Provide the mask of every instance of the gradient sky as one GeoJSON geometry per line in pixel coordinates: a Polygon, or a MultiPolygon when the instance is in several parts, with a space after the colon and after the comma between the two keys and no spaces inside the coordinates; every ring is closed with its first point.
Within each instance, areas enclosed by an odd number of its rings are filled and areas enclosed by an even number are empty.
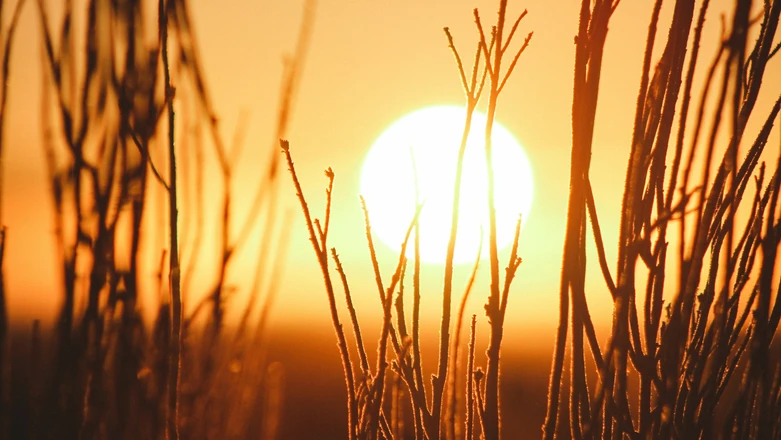
{"type": "MultiPolygon", "coordinates": [[[[430,105],[464,103],[459,79],[441,27],[449,26],[463,57],[470,60],[476,39],[471,10],[478,6],[486,23],[495,19],[496,1],[434,0],[319,0],[310,49],[288,137],[303,186],[315,213],[321,213],[325,181],[322,170],[330,166],[336,171],[331,242],[337,247],[352,283],[357,306],[362,316],[379,316],[379,307],[367,255],[358,195],[360,166],[372,142],[390,124],[408,112],[430,105]]],[[[531,329],[555,325],[568,185],[572,76],[579,1],[510,1],[511,17],[528,8],[529,14],[518,29],[521,36],[534,30],[534,36],[501,97],[497,117],[525,147],[535,173],[535,200],[521,240],[520,254],[523,258],[508,306],[508,328],[531,329]]],[[[208,82],[226,139],[231,137],[240,113],[249,112],[248,133],[235,188],[253,187],[259,163],[271,146],[283,56],[293,50],[304,2],[288,0],[193,0],[191,6],[208,82]]],[[[4,220],[9,229],[6,269],[11,317],[51,316],[57,304],[57,268],[53,250],[51,199],[47,194],[40,129],[41,40],[34,2],[27,2],[13,54],[5,168],[4,220]]],[[[618,217],[642,57],[652,1],[623,1],[611,21],[604,60],[591,172],[609,262],[615,261],[618,217]]],[[[284,174],[281,187],[283,203],[296,213],[288,260],[274,317],[276,321],[326,323],[327,304],[318,267],[293,195],[289,177],[284,174]]],[[[430,324],[438,323],[442,268],[424,266],[424,311],[430,324]]],[[[610,314],[608,294],[595,263],[589,269],[587,292],[597,322],[605,323],[610,314]]],[[[711,60],[719,30],[719,17],[727,2],[711,2],[701,51],[701,65],[711,60]]],[[[764,115],[781,89],[781,56],[772,62],[755,114],[764,115]]],[[[488,283],[483,269],[468,312],[481,315],[488,283]]],[[[389,279],[396,256],[382,246],[378,251],[385,277],[389,279]]],[[[673,2],[666,2],[659,34],[667,32],[673,2]]],[[[463,266],[455,276],[458,293],[469,268],[463,266]]],[[[769,147],[780,144],[776,128],[769,147]]]]}

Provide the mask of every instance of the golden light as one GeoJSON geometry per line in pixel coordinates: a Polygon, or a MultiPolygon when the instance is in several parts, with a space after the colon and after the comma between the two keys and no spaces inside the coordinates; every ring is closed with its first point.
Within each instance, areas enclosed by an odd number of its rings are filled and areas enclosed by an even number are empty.
{"type": "MultiPolygon", "coordinates": [[[[418,199],[423,205],[420,217],[420,243],[421,261],[440,264],[445,261],[450,229],[456,164],[466,115],[465,108],[457,106],[435,106],[421,109],[405,115],[390,126],[377,138],[365,159],[361,175],[360,190],[366,201],[374,234],[385,244],[399,253],[407,229],[414,216],[418,199]]],[[[494,122],[492,139],[493,165],[497,222],[497,244],[500,249],[511,244],[519,214],[527,220],[533,198],[533,183],[531,167],[523,148],[510,132],[498,122],[494,122]]],[[[465,153],[457,240],[454,259],[456,263],[471,263],[477,254],[482,232],[488,238],[487,171],[484,146],[486,115],[475,111],[465,153]]],[[[406,252],[408,257],[415,256],[411,244],[406,252]]],[[[488,246],[484,245],[480,256],[488,256],[488,246]]]]}

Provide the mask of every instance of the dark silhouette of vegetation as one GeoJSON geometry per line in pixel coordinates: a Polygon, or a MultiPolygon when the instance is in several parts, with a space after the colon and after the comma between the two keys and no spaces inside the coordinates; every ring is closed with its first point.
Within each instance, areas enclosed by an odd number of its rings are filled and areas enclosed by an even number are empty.
{"type": "MultiPolygon", "coordinates": [[[[286,227],[280,220],[276,199],[278,157],[274,147],[267,156],[272,159],[251,196],[255,206],[241,221],[241,231],[230,230],[233,220],[231,179],[241,138],[228,150],[204,80],[186,0],[123,2],[65,2],[62,16],[52,17],[44,0],[32,3],[43,30],[44,67],[42,115],[46,157],[62,279],[62,304],[53,334],[44,333],[36,320],[33,329],[31,359],[15,359],[13,382],[23,380],[31,385],[21,400],[10,404],[8,387],[7,322],[3,284],[0,277],[0,409],[0,438],[272,438],[276,437],[281,373],[276,365],[266,375],[265,328],[275,294],[280,263],[272,255],[284,255],[286,227]],[[188,315],[183,314],[185,302],[194,301],[190,281],[203,251],[204,219],[219,203],[204,197],[204,129],[208,132],[224,178],[220,221],[217,225],[223,251],[212,293],[188,315]],[[260,236],[258,252],[249,252],[256,268],[248,304],[238,304],[223,293],[233,281],[226,275],[239,259],[233,256],[252,237],[260,236]],[[139,301],[140,285],[146,276],[141,266],[159,260],[157,308],[151,329],[144,322],[139,301]],[[221,318],[228,307],[244,307],[240,324],[226,331],[221,318]],[[166,210],[155,210],[154,198],[164,198],[166,210]],[[156,29],[143,17],[156,10],[156,29]],[[167,238],[148,233],[156,223],[167,238]],[[83,30],[74,24],[84,18],[83,30]],[[212,312],[203,320],[201,310],[212,312]]],[[[286,67],[275,138],[285,135],[312,25],[314,1],[306,4],[297,52],[286,67]]],[[[2,114],[6,108],[10,53],[14,31],[25,2],[17,2],[8,30],[2,36],[2,114]]],[[[0,239],[0,263],[5,242],[5,228],[0,239]]]]}
{"type": "MultiPolygon", "coordinates": [[[[505,35],[507,1],[501,1],[497,21],[487,37],[477,8],[474,15],[478,38],[471,74],[467,74],[449,29],[444,29],[449,46],[453,53],[467,100],[464,127],[456,165],[453,206],[444,274],[437,373],[432,377],[430,400],[422,377],[420,345],[420,256],[417,214],[411,221],[389,284],[384,284],[375,253],[369,213],[363,200],[368,247],[383,311],[383,321],[378,346],[377,365],[373,371],[368,368],[359,324],[356,318],[345,273],[335,248],[331,247],[331,254],[345,292],[347,305],[361,365],[354,365],[338,310],[327,245],[332,189],[335,176],[331,169],[326,170],[328,182],[324,220],[312,217],[296,173],[288,141],[280,140],[304,215],[309,235],[323,275],[333,326],[336,333],[346,381],[348,409],[348,438],[389,439],[397,433],[404,437],[406,431],[397,417],[387,416],[402,412],[401,405],[412,413],[414,438],[455,438],[460,429],[456,427],[457,386],[455,353],[458,349],[465,302],[471,290],[478,262],[463,295],[457,318],[455,336],[451,336],[451,324],[454,257],[457,237],[464,156],[473,116],[484,90],[488,93],[485,145],[486,164],[492,164],[492,131],[499,95],[532,37],[531,32],[513,53],[514,57],[503,71],[503,62],[516,31],[526,12],[521,13],[505,35]],[[407,332],[403,293],[407,265],[406,250],[411,238],[414,248],[412,334],[407,332]],[[411,401],[403,403],[393,397],[397,392],[389,383],[404,385],[411,401]],[[388,356],[393,357],[388,371],[388,356]],[[389,374],[394,376],[392,381],[385,380],[389,374]],[[396,315],[394,324],[394,293],[396,315]]],[[[466,432],[481,432],[485,438],[498,438],[500,430],[499,366],[504,320],[510,287],[521,261],[518,253],[519,219],[504,280],[500,278],[497,242],[493,168],[489,166],[487,203],[489,215],[488,240],[491,279],[488,299],[485,307],[490,327],[490,333],[485,370],[474,366],[474,323],[472,327],[466,395],[466,432]]],[[[418,204],[418,215],[424,205],[418,204]]]]}
{"type": "Polygon", "coordinates": [[[781,1],[764,1],[759,18],[751,18],[752,2],[737,1],[723,25],[721,40],[698,96],[693,84],[708,1],[702,2],[696,15],[695,1],[676,0],[667,40],[656,41],[661,1],[656,1],[649,25],[621,211],[617,271],[612,273],[607,263],[589,177],[589,166],[604,44],[610,19],[618,1],[582,1],[576,49],[572,127],[573,138],[568,211],[560,296],[560,314],[543,437],[598,438],[694,438],[769,439],[781,436],[778,356],[770,348],[781,314],[779,287],[772,285],[781,235],[778,198],[781,187],[781,149],[769,149],[778,157],[769,180],[761,157],[778,114],[781,96],[767,114],[757,115],[761,122],[758,132],[749,133],[748,124],[758,98],[767,64],[780,47],[774,41],[781,11],[781,1]],[[587,214],[590,220],[600,268],[613,301],[613,321],[607,344],[599,346],[585,296],[587,214]],[[566,343],[570,329],[569,394],[561,393],[566,343]],[[596,382],[587,377],[587,352],[596,366],[596,382]],[[761,26],[755,42],[748,40],[752,19],[761,26]],[[655,67],[651,65],[653,49],[662,45],[662,55],[655,67]],[[640,378],[637,390],[629,382],[630,374],[640,378]],[[752,179],[755,193],[746,193],[752,179]]]}
{"type": "MultiPolygon", "coordinates": [[[[279,211],[278,193],[281,146],[322,275],[345,381],[347,439],[488,439],[527,437],[528,433],[502,432],[501,353],[509,292],[520,263],[520,218],[503,276],[500,270],[493,171],[488,169],[486,245],[490,278],[485,305],[488,332],[484,365],[476,350],[478,317],[471,314],[469,338],[462,337],[467,302],[476,281],[479,251],[454,315],[454,256],[457,243],[464,157],[474,111],[486,107],[485,158],[492,164],[492,132],[501,93],[533,36],[515,38],[526,11],[508,22],[506,0],[498,1],[497,20],[489,29],[474,9],[477,40],[471,66],[466,66],[448,28],[443,29],[465,96],[465,120],[456,165],[449,241],[444,266],[438,345],[430,384],[424,379],[421,334],[420,200],[388,279],[378,263],[369,212],[362,199],[367,247],[383,316],[372,366],[345,269],[329,238],[335,172],[328,167],[325,214],[319,219],[311,213],[296,171],[287,133],[313,25],[315,1],[307,0],[294,54],[284,68],[275,132],[256,186],[245,201],[232,188],[245,126],[241,122],[232,143],[226,141],[207,85],[187,0],[64,3],[62,16],[52,17],[45,1],[17,2],[0,37],[0,202],[3,194],[3,159],[12,47],[22,8],[35,8],[43,43],[42,115],[46,163],[53,208],[62,304],[53,330],[33,322],[27,359],[11,359],[3,261],[7,235],[0,203],[0,438],[167,438],[276,438],[280,427],[284,368],[265,359],[266,327],[277,289],[289,228],[279,211]],[[149,260],[158,264],[153,325],[144,324],[139,296],[149,260]],[[203,298],[194,298],[194,275],[207,263],[204,237],[215,236],[216,274],[203,298]],[[245,304],[236,304],[234,271],[243,257],[256,266],[245,304]],[[221,192],[215,201],[204,195],[207,150],[214,154],[221,192]],[[224,321],[228,307],[243,308],[235,327],[224,321]],[[236,222],[236,203],[248,203],[249,212],[236,222]],[[256,252],[244,252],[253,237],[259,237],[256,252]],[[206,230],[206,216],[216,216],[215,230],[206,230]],[[143,17],[156,10],[156,30],[143,17]],[[85,29],[74,27],[83,12],[85,29]]],[[[779,53],[780,0],[735,1],[723,17],[717,50],[704,67],[700,50],[710,0],[671,0],[672,19],[665,35],[661,23],[663,0],[654,0],[648,27],[619,216],[618,253],[614,269],[609,265],[590,177],[599,94],[605,44],[619,0],[582,0],[575,42],[569,194],[559,293],[558,325],[551,364],[543,439],[781,439],[781,354],[774,339],[781,319],[779,256],[781,236],[781,146],[768,145],[781,111],[781,94],[767,110],[758,109],[759,97],[781,92],[768,89],[768,63],[779,53]],[[609,333],[598,336],[586,296],[587,251],[593,238],[598,269],[614,307],[609,333]]]]}
{"type": "MultiPolygon", "coordinates": [[[[761,158],[781,105],[779,97],[756,134],[747,133],[748,123],[758,97],[768,61],[780,50],[776,38],[781,2],[766,1],[758,18],[760,33],[753,45],[749,40],[752,2],[736,1],[699,98],[696,115],[690,115],[700,42],[709,1],[702,2],[695,20],[694,0],[674,1],[672,23],[658,65],[651,67],[662,0],[656,0],[650,21],[620,217],[618,265],[614,276],[607,263],[589,173],[604,47],[610,19],[620,2],[612,0],[583,0],[576,43],[572,114],[572,146],[567,223],[561,275],[559,324],[555,343],[543,438],[779,438],[781,411],[778,359],[770,347],[781,317],[779,286],[773,286],[781,229],[778,199],[781,188],[781,153],[769,180],[761,158]],[[607,344],[600,346],[585,295],[587,225],[590,221],[599,267],[614,305],[613,321],[607,344]],[[669,254],[671,229],[677,228],[676,251],[669,254]],[[755,195],[743,198],[753,175],[755,195]],[[564,374],[568,373],[569,393],[562,393],[564,374]],[[636,390],[628,381],[635,373],[640,379],[636,390]],[[728,120],[727,143],[719,134],[728,120]],[[590,364],[597,377],[589,381],[590,364]],[[716,92],[715,105],[707,100],[716,92]]],[[[385,406],[396,415],[397,398],[384,400],[386,337],[395,349],[392,372],[406,385],[415,422],[415,439],[461,438],[455,427],[455,399],[443,412],[443,389],[458,364],[447,360],[459,343],[451,340],[452,257],[457,233],[463,145],[487,78],[486,156],[491,164],[491,132],[498,96],[507,78],[499,74],[506,49],[525,13],[518,18],[504,41],[506,1],[499,1],[498,21],[487,38],[476,10],[479,43],[471,77],[467,77],[449,31],[445,29],[466,93],[466,124],[456,174],[450,243],[445,268],[438,372],[432,382],[433,401],[429,407],[418,369],[417,334],[406,335],[401,287],[396,306],[398,325],[394,330],[391,301],[397,283],[404,285],[406,239],[390,285],[385,289],[374,255],[368,213],[366,217],[368,241],[385,315],[377,369],[368,375],[368,399],[356,394],[349,352],[335,304],[325,239],[317,220],[312,221],[298,181],[286,140],[282,143],[324,276],[347,379],[350,438],[391,438],[397,427],[387,426],[385,406]]],[[[490,330],[486,369],[474,368],[474,343],[470,342],[465,438],[500,438],[499,361],[507,294],[518,265],[517,232],[501,290],[495,230],[493,180],[490,176],[486,198],[491,218],[488,239],[491,281],[486,309],[490,330]]],[[[531,33],[507,69],[508,76],[529,41],[531,33]]],[[[338,272],[346,287],[346,278],[333,248],[338,272]]],[[[413,231],[417,250],[417,224],[413,220],[407,239],[413,231]]],[[[351,304],[351,319],[356,335],[360,334],[351,304]]],[[[417,282],[419,271],[417,252],[413,279],[417,282]]],[[[334,176],[329,168],[328,202],[334,176]]],[[[420,317],[413,311],[413,329],[420,317]]],[[[461,327],[462,310],[455,325],[461,327]]]]}

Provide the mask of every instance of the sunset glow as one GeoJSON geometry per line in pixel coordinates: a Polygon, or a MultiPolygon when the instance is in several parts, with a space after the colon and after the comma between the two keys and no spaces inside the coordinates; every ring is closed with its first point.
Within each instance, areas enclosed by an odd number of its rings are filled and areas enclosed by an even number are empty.
{"type": "Polygon", "coordinates": [[[0,439],[322,440],[781,439],[781,45],[781,0],[549,1],[165,0],[0,0],[0,357],[0,439]]]}

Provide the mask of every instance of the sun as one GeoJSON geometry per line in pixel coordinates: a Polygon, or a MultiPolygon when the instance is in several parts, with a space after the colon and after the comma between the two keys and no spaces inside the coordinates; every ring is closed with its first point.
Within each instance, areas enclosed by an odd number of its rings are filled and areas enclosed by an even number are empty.
{"type": "MultiPolygon", "coordinates": [[[[421,261],[431,263],[444,263],[449,239],[456,165],[465,119],[465,108],[457,106],[433,106],[411,112],[390,125],[374,142],[363,164],[360,183],[360,193],[365,198],[374,234],[386,245],[399,252],[407,229],[416,212],[417,200],[423,204],[419,220],[421,261]]],[[[497,227],[497,246],[501,249],[512,242],[519,215],[526,221],[530,211],[533,195],[533,182],[531,166],[522,146],[507,129],[495,121],[493,125],[492,145],[497,227]]],[[[480,257],[488,256],[487,171],[484,146],[484,132],[487,116],[475,111],[465,153],[457,240],[454,259],[456,263],[473,262],[477,254],[483,232],[486,238],[480,257]]],[[[407,251],[408,258],[415,256],[411,245],[407,251]]]]}

